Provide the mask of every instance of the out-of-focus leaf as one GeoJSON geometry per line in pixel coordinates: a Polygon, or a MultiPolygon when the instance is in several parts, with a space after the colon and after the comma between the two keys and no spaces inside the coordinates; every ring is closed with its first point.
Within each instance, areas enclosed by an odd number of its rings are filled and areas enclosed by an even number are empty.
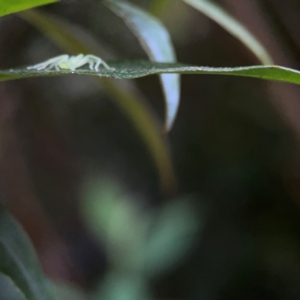
{"type": "Polygon", "coordinates": [[[24,294],[15,284],[10,277],[0,272],[0,299],[3,300],[26,300],[26,298],[24,294]]]}
{"type": "Polygon", "coordinates": [[[269,53],[257,38],[246,28],[237,20],[223,9],[220,5],[214,3],[210,0],[182,0],[207,16],[213,20],[238,39],[261,61],[264,65],[272,64],[272,59],[269,53]]]}
{"type": "Polygon", "coordinates": [[[165,10],[171,2],[174,3],[174,1],[170,0],[152,0],[150,3],[149,9],[150,13],[156,16],[160,16],[162,12],[166,11],[165,10]]]}
{"type": "Polygon", "coordinates": [[[86,221],[94,235],[106,245],[107,251],[112,264],[119,268],[128,264],[128,260],[134,250],[141,241],[141,236],[140,215],[131,199],[114,183],[108,180],[98,180],[89,183],[84,190],[82,205],[82,211],[86,221]]]}
{"type": "Polygon", "coordinates": [[[175,264],[187,253],[191,247],[197,231],[199,235],[199,225],[204,221],[199,219],[189,202],[184,202],[181,200],[170,203],[160,211],[157,213],[159,214],[152,219],[152,228],[144,247],[141,251],[143,256],[143,274],[150,276],[155,277],[175,264]]]}
{"type": "Polygon", "coordinates": [[[0,208],[0,272],[7,276],[7,278],[2,276],[0,281],[3,285],[4,280],[8,283],[9,279],[13,282],[9,285],[11,286],[15,285],[25,296],[27,300],[48,300],[53,299],[50,293],[48,282],[41,270],[33,248],[25,233],[17,223],[5,210],[1,205],[0,208]]]}
{"type": "Polygon", "coordinates": [[[89,299],[88,295],[77,287],[74,286],[69,284],[61,283],[52,283],[53,288],[55,297],[55,300],[85,300],[89,299]]]}
{"type": "Polygon", "coordinates": [[[110,262],[118,272],[127,272],[138,273],[145,278],[154,277],[171,267],[183,257],[190,248],[195,235],[203,221],[199,219],[190,203],[181,199],[180,201],[172,202],[160,210],[150,213],[138,209],[136,200],[130,197],[110,181],[94,180],[85,187],[82,199],[82,211],[85,221],[95,236],[105,245],[110,262]]]}
{"type": "Polygon", "coordinates": [[[152,299],[149,293],[149,288],[146,281],[138,274],[130,273],[110,273],[101,283],[97,290],[97,291],[92,299],[95,300],[105,299],[106,300],[148,300],[152,299]]]}
{"type": "MultiPolygon", "coordinates": [[[[125,86],[107,78],[102,78],[101,83],[105,88],[107,92],[116,103],[127,115],[144,141],[153,159],[159,174],[161,187],[164,193],[172,193],[176,186],[176,180],[168,148],[166,144],[162,139],[160,130],[154,118],[147,107],[143,103],[142,99],[125,86]]],[[[66,26],[62,21],[45,14],[41,14],[35,11],[22,12],[21,16],[40,30],[45,34],[59,46],[69,53],[73,54],[84,53],[92,53],[91,48],[66,26]]]]}
{"type": "Polygon", "coordinates": [[[9,14],[18,12],[32,8],[43,5],[55,2],[57,2],[60,0],[0,0],[0,16],[8,15],[9,14]]]}
{"type": "MultiPolygon", "coordinates": [[[[107,5],[113,11],[122,18],[137,37],[151,60],[159,62],[175,62],[176,58],[174,49],[168,32],[162,23],[158,19],[146,12],[130,3],[120,0],[104,0],[103,3],[107,5]]],[[[168,75],[164,74],[160,76],[166,102],[166,108],[165,129],[170,130],[175,119],[178,108],[180,97],[180,79],[179,75],[168,75]]]]}
{"type": "Polygon", "coordinates": [[[125,61],[121,62],[109,62],[110,67],[114,68],[113,70],[109,70],[102,68],[98,71],[93,71],[85,67],[80,68],[75,71],[65,70],[56,71],[54,70],[28,70],[25,68],[5,70],[0,70],[0,81],[3,81],[16,79],[34,77],[54,76],[63,75],[90,75],[115,78],[120,79],[130,79],[142,77],[155,74],[172,73],[188,74],[219,75],[227,75],[245,77],[249,77],[261,79],[279,81],[297,84],[300,84],[300,71],[294,69],[278,66],[255,66],[226,68],[219,68],[195,66],[191,66],[175,63],[158,63],[147,61],[125,61]]]}

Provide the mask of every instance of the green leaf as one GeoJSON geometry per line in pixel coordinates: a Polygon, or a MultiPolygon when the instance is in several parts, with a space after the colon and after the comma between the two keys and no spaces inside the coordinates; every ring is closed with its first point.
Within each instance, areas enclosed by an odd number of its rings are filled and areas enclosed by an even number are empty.
{"type": "Polygon", "coordinates": [[[78,287],[69,283],[62,282],[56,283],[58,282],[53,282],[52,285],[54,291],[55,299],[56,300],[85,300],[89,299],[88,294],[89,293],[85,292],[78,287]]]}
{"type": "Polygon", "coordinates": [[[246,28],[237,20],[223,9],[221,6],[216,4],[209,0],[182,0],[207,16],[213,20],[235,37],[239,40],[265,65],[272,64],[272,59],[268,52],[258,39],[246,28]]]}
{"type": "Polygon", "coordinates": [[[32,8],[43,5],[55,2],[57,2],[60,0],[0,0],[0,16],[8,15],[9,14],[18,12],[32,8]]]}
{"type": "Polygon", "coordinates": [[[0,292],[1,300],[26,300],[26,298],[22,291],[17,287],[10,277],[0,272],[0,292]]]}
{"type": "MultiPolygon", "coordinates": [[[[167,194],[172,192],[176,187],[176,180],[168,148],[162,139],[160,129],[155,121],[155,119],[149,110],[144,104],[143,100],[140,96],[127,86],[107,78],[102,78],[101,83],[107,92],[115,102],[125,113],[131,121],[145,143],[153,159],[160,178],[160,184],[163,192],[167,194]]],[[[41,31],[65,51],[75,54],[82,53],[93,53],[92,47],[84,41],[74,32],[62,21],[56,18],[51,17],[48,15],[39,13],[35,11],[26,11],[21,13],[21,17],[28,21],[41,31]]],[[[41,76],[41,73],[34,76],[41,76]]]]}
{"type": "Polygon", "coordinates": [[[12,286],[15,285],[25,296],[27,300],[46,300],[53,299],[50,294],[48,282],[41,270],[33,248],[28,238],[25,233],[15,220],[8,214],[2,206],[0,206],[0,272],[7,277],[1,277],[1,282],[8,282],[10,278],[13,283],[9,284],[12,286]]]}
{"type": "MultiPolygon", "coordinates": [[[[116,14],[123,18],[126,23],[139,40],[141,45],[145,50],[151,60],[159,62],[175,62],[176,58],[175,53],[168,31],[158,19],[132,4],[119,0],[105,0],[103,3],[113,10],[116,14]]],[[[166,106],[165,129],[166,131],[170,130],[175,119],[179,104],[180,96],[180,79],[179,75],[168,75],[164,74],[160,76],[166,102],[166,106]]]]}
{"type": "Polygon", "coordinates": [[[148,283],[142,277],[137,274],[130,272],[118,273],[116,272],[108,274],[100,284],[97,290],[92,299],[97,300],[103,299],[104,300],[148,300],[153,299],[150,295],[148,283]]]}
{"type": "Polygon", "coordinates": [[[152,220],[152,226],[146,242],[143,249],[140,250],[142,257],[143,274],[155,278],[164,271],[173,266],[191,249],[192,243],[195,239],[195,235],[199,233],[200,225],[203,221],[202,219],[200,223],[199,217],[196,214],[192,204],[182,199],[170,203],[160,211],[158,213],[152,220]]]}
{"type": "Polygon", "coordinates": [[[110,180],[98,180],[90,181],[84,190],[81,210],[83,213],[88,226],[96,237],[103,242],[106,247],[110,262],[116,267],[121,268],[128,264],[128,260],[134,250],[141,241],[141,228],[140,224],[141,214],[137,209],[134,202],[117,184],[110,180]]]}
{"type": "Polygon", "coordinates": [[[279,81],[297,84],[300,84],[300,71],[289,68],[278,66],[253,66],[229,68],[219,68],[195,66],[191,66],[175,63],[158,63],[147,61],[124,61],[122,62],[109,62],[109,66],[115,69],[113,70],[108,70],[102,67],[98,72],[90,70],[86,67],[79,68],[76,71],[64,70],[57,71],[53,70],[27,70],[26,68],[5,70],[0,70],[0,81],[24,78],[34,77],[66,75],[90,75],[114,78],[119,79],[130,79],[142,77],[149,75],[169,73],[191,74],[216,75],[226,75],[248,77],[269,80],[279,81]]]}

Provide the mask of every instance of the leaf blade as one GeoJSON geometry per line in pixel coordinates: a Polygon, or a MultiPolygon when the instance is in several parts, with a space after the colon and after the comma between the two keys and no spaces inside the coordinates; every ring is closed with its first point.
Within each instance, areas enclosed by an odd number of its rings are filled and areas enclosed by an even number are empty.
{"type": "Polygon", "coordinates": [[[143,263],[142,265],[143,273],[152,278],[156,278],[164,273],[164,272],[173,267],[188,253],[191,248],[196,236],[200,234],[203,221],[200,215],[195,212],[195,208],[191,201],[187,199],[180,199],[170,202],[166,205],[154,215],[149,225],[150,229],[146,240],[141,250],[143,263]]]}
{"type": "Polygon", "coordinates": [[[14,13],[33,8],[39,6],[48,4],[60,1],[58,0],[12,0],[6,1],[8,0],[0,0],[0,17],[3,16],[14,13]]]}
{"type": "MultiPolygon", "coordinates": [[[[175,52],[168,32],[164,25],[155,17],[143,10],[129,3],[118,0],[105,0],[104,4],[121,17],[136,36],[140,42],[141,45],[152,61],[163,62],[176,62],[176,57],[175,52]]],[[[161,74],[160,78],[164,94],[166,105],[165,130],[170,130],[174,122],[178,109],[180,98],[180,78],[178,74],[171,75],[161,74]]]]}
{"type": "Polygon", "coordinates": [[[19,288],[18,288],[10,277],[0,272],[0,286],[1,296],[1,300],[27,300],[25,296],[19,288]]]}
{"type": "Polygon", "coordinates": [[[209,0],[182,0],[191,6],[198,10],[208,17],[213,20],[235,37],[247,47],[258,59],[262,64],[266,65],[273,64],[272,59],[269,53],[257,38],[245,27],[237,20],[227,12],[219,5],[216,4],[209,0]]]}
{"type": "Polygon", "coordinates": [[[19,225],[5,210],[2,205],[0,207],[0,272],[4,274],[10,278],[20,291],[22,291],[28,300],[48,300],[53,299],[50,294],[48,283],[43,274],[32,246],[29,240],[23,230],[19,225]]]}
{"type": "Polygon", "coordinates": [[[260,65],[256,66],[250,66],[230,68],[217,68],[211,67],[193,66],[176,63],[159,63],[147,61],[125,61],[121,62],[109,62],[109,64],[114,70],[101,69],[97,72],[90,70],[87,68],[81,68],[74,71],[68,70],[62,70],[58,71],[50,70],[28,70],[24,68],[20,69],[0,70],[0,81],[33,77],[38,77],[68,75],[88,75],[120,79],[133,79],[151,75],[164,74],[190,74],[194,75],[198,74],[205,75],[224,75],[231,76],[248,77],[260,79],[278,81],[296,84],[300,84],[300,71],[293,69],[276,65],[264,66],[260,65]]]}

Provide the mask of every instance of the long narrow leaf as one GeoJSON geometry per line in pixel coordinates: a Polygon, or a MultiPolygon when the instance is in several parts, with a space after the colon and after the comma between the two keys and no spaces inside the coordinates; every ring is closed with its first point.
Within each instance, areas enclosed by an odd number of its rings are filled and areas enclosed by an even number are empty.
{"type": "Polygon", "coordinates": [[[244,44],[263,64],[267,65],[272,64],[272,59],[268,52],[258,39],[246,28],[237,20],[223,9],[221,6],[216,4],[209,0],[182,0],[207,16],[213,20],[234,36],[244,44]]]}
{"type": "MultiPolygon", "coordinates": [[[[0,272],[8,277],[1,277],[0,279],[7,281],[12,280],[11,285],[12,293],[17,294],[21,297],[23,292],[27,300],[48,300],[53,299],[50,294],[48,282],[44,276],[40,267],[32,246],[24,231],[22,229],[17,223],[5,210],[2,205],[0,208],[0,272]],[[15,284],[16,289],[12,289],[15,284]]],[[[0,299],[1,297],[1,290],[0,292],[0,299]]]]}
{"type": "Polygon", "coordinates": [[[23,292],[17,287],[12,279],[8,276],[0,272],[0,286],[1,300],[27,300],[23,292]]]}
{"type": "MultiPolygon", "coordinates": [[[[130,3],[120,0],[105,0],[103,3],[107,5],[113,11],[122,18],[137,37],[143,47],[151,60],[159,62],[175,62],[176,58],[174,49],[168,32],[162,23],[158,19],[146,12],[130,3]]],[[[170,130],[175,119],[177,113],[180,97],[180,79],[179,75],[168,75],[164,74],[160,76],[166,102],[166,108],[165,127],[166,131],[170,130]]]]}
{"type": "Polygon", "coordinates": [[[123,62],[109,62],[109,66],[114,70],[109,70],[102,68],[98,71],[93,71],[85,67],[80,68],[75,71],[67,70],[62,70],[58,71],[52,70],[29,70],[25,68],[5,70],[0,70],[0,81],[31,77],[69,75],[91,75],[103,77],[107,77],[121,79],[130,79],[143,77],[148,75],[165,74],[179,74],[226,75],[248,77],[292,83],[296,84],[300,84],[300,71],[285,67],[277,66],[273,65],[269,66],[253,66],[229,68],[219,68],[196,66],[191,66],[175,63],[158,63],[147,61],[125,61],[123,62]]]}
{"type": "Polygon", "coordinates": [[[32,8],[43,5],[55,2],[57,2],[60,0],[0,0],[0,16],[8,15],[9,14],[18,12],[32,8]]]}

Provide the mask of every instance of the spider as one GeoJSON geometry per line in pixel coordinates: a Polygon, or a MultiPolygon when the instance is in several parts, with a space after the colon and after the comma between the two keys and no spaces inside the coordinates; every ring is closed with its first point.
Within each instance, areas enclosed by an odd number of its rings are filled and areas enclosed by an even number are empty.
{"type": "Polygon", "coordinates": [[[50,59],[44,62],[31,66],[27,67],[27,69],[46,70],[50,70],[54,68],[58,71],[61,70],[69,70],[74,71],[82,66],[86,64],[89,64],[89,68],[92,70],[98,71],[101,64],[108,70],[112,70],[112,68],[108,66],[108,64],[100,58],[96,56],[90,54],[86,55],[80,54],[76,56],[70,56],[66,54],[65,55],[61,55],[50,59]]]}

